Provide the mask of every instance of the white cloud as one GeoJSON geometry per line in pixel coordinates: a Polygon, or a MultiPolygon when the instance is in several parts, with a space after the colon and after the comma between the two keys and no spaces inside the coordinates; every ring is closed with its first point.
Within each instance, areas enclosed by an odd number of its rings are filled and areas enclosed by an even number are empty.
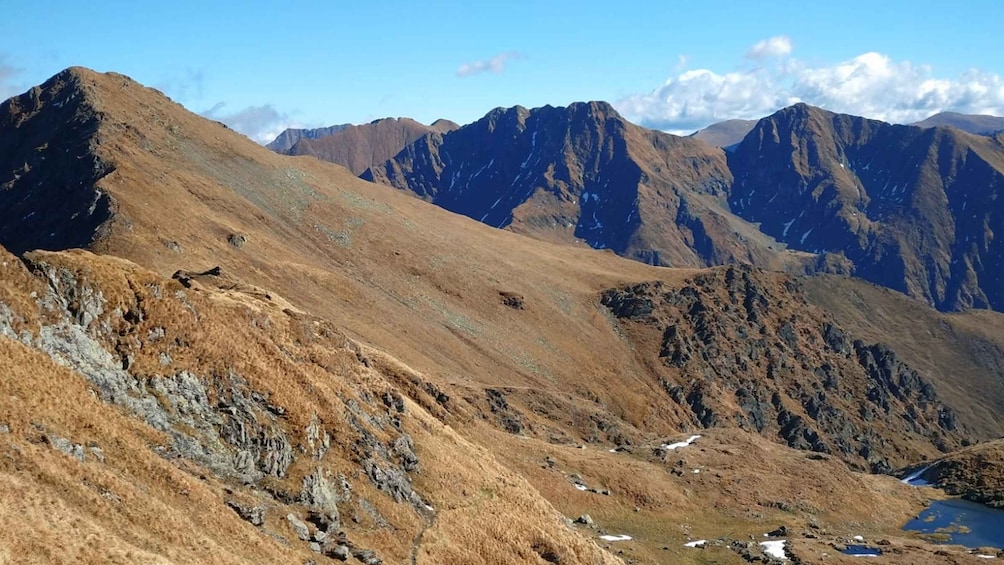
{"type": "Polygon", "coordinates": [[[793,51],[793,46],[789,37],[783,36],[775,36],[758,42],[751,47],[745,54],[745,59],[756,60],[761,60],[776,57],[781,57],[789,55],[793,51]]]}
{"type": "Polygon", "coordinates": [[[233,112],[226,111],[226,105],[221,102],[201,113],[202,116],[222,122],[231,128],[247,136],[260,144],[268,143],[275,139],[281,132],[290,127],[303,127],[300,123],[292,119],[286,114],[279,112],[270,104],[249,107],[233,112]]]}
{"type": "Polygon", "coordinates": [[[520,59],[523,57],[519,52],[514,51],[510,51],[495,55],[489,59],[476,61],[462,64],[456,71],[457,77],[466,77],[486,72],[490,72],[496,74],[503,72],[508,62],[520,59]]]}
{"type": "Polygon", "coordinates": [[[189,101],[202,100],[204,91],[205,79],[203,71],[191,68],[186,68],[171,73],[165,79],[154,85],[157,88],[176,101],[189,101]]]}
{"type": "Polygon", "coordinates": [[[645,126],[670,131],[693,131],[715,122],[733,118],[752,119],[763,117],[794,103],[803,102],[837,112],[853,114],[896,123],[912,123],[942,111],[1004,115],[1004,79],[1000,75],[978,70],[970,70],[954,78],[937,77],[930,66],[895,60],[880,53],[868,52],[832,65],[810,65],[790,56],[790,42],[785,38],[772,38],[755,44],[746,54],[747,58],[777,57],[776,64],[721,73],[706,69],[681,71],[650,93],[633,95],[620,100],[615,106],[627,117],[645,126]]]}
{"type": "Polygon", "coordinates": [[[22,90],[21,86],[15,83],[14,78],[23,71],[22,69],[10,64],[6,56],[0,54],[0,102],[18,93],[22,90]]]}

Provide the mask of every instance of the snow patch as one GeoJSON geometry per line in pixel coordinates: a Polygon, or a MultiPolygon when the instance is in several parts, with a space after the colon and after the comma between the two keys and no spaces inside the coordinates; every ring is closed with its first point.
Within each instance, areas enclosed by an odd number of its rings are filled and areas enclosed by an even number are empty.
{"type": "Polygon", "coordinates": [[[786,543],[786,540],[773,540],[761,542],[759,544],[764,552],[766,554],[777,559],[784,560],[788,560],[784,547],[786,543]]]}
{"type": "Polygon", "coordinates": [[[632,540],[632,537],[628,535],[601,535],[600,538],[606,541],[627,541],[632,540]]]}
{"type": "Polygon", "coordinates": [[[473,175],[471,176],[471,180],[475,179],[477,177],[486,169],[492,166],[494,162],[494,158],[492,158],[489,163],[484,166],[480,169],[473,175]]]}
{"type": "Polygon", "coordinates": [[[800,244],[804,244],[806,239],[811,233],[813,230],[813,228],[811,228],[803,234],[800,239],[800,244]]]}
{"type": "Polygon", "coordinates": [[[662,445],[662,448],[668,450],[673,450],[691,445],[695,441],[701,437],[700,435],[691,435],[688,439],[684,441],[667,444],[662,445]]]}
{"type": "Polygon", "coordinates": [[[926,466],[918,470],[901,479],[901,482],[913,486],[931,486],[931,483],[920,477],[930,468],[930,466],[926,466]]]}
{"type": "Polygon", "coordinates": [[[703,546],[706,544],[706,540],[703,539],[687,542],[683,545],[686,547],[694,548],[703,546]]]}
{"type": "Polygon", "coordinates": [[[783,237],[787,237],[789,230],[793,224],[804,215],[804,209],[796,218],[784,224],[784,229],[782,235],[783,237]]]}

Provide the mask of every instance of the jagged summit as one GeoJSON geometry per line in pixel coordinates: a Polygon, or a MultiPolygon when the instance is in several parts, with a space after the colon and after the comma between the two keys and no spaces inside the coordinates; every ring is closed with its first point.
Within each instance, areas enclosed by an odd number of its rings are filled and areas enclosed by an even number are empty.
{"type": "MultiPolygon", "coordinates": [[[[114,203],[106,193],[95,187],[96,182],[114,169],[111,164],[94,153],[101,117],[96,107],[96,85],[103,79],[102,75],[81,67],[71,67],[59,73],[41,85],[0,104],[0,239],[7,248],[17,253],[32,249],[61,249],[87,246],[99,237],[114,211],[114,203]]],[[[116,79],[129,80],[116,74],[116,79]]]]}
{"type": "Polygon", "coordinates": [[[623,119],[607,102],[574,103],[566,107],[496,108],[480,120],[452,132],[428,135],[414,142],[387,163],[372,168],[361,177],[405,190],[440,206],[493,226],[556,242],[584,242],[596,249],[612,249],[617,253],[657,265],[696,266],[737,261],[776,265],[783,263],[770,248],[772,243],[733,216],[724,205],[732,179],[722,151],[698,141],[640,128],[623,119]]]}
{"type": "Polygon", "coordinates": [[[895,125],[798,104],[762,119],[729,157],[729,168],[736,176],[730,199],[731,208],[747,220],[758,223],[762,231],[798,250],[841,254],[852,262],[855,275],[907,293],[943,309],[1004,308],[1004,283],[996,266],[1004,258],[1002,244],[987,235],[1004,227],[1004,210],[996,204],[998,191],[1004,184],[1004,147],[995,139],[968,134],[954,128],[929,128],[895,125]]]}

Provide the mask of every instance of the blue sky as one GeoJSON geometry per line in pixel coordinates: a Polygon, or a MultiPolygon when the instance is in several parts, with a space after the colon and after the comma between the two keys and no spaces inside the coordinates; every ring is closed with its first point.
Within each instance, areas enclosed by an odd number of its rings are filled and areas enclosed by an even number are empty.
{"type": "Polygon", "coordinates": [[[578,100],[608,100],[635,122],[669,131],[688,131],[722,119],[759,117],[795,101],[891,121],[912,121],[943,109],[1004,115],[1004,49],[1000,46],[1004,1],[977,0],[955,3],[917,1],[823,2],[715,2],[331,2],[104,2],[43,1],[11,3],[0,20],[0,97],[17,94],[72,64],[121,73],[159,89],[192,110],[222,119],[261,142],[288,125],[309,126],[364,122],[386,116],[408,116],[427,123],[442,116],[466,124],[498,106],[562,105],[578,100]]]}

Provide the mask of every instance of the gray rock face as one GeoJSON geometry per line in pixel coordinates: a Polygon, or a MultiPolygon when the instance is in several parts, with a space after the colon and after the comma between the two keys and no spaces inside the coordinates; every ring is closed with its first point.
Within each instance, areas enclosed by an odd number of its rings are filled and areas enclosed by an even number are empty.
{"type": "Polygon", "coordinates": [[[82,462],[84,462],[86,458],[85,452],[82,445],[72,443],[69,439],[51,435],[46,437],[47,441],[53,448],[82,462]]]}
{"type": "Polygon", "coordinates": [[[265,522],[264,514],[265,510],[261,506],[245,505],[233,500],[229,500],[225,503],[232,509],[244,520],[255,526],[262,526],[265,522]]]}
{"type": "Polygon", "coordinates": [[[347,545],[337,545],[332,548],[326,552],[327,556],[340,561],[347,561],[351,555],[350,550],[347,545]]]}
{"type": "Polygon", "coordinates": [[[600,299],[629,336],[646,335],[650,343],[661,332],[660,350],[651,352],[663,364],[661,383],[670,398],[692,414],[695,423],[708,428],[728,421],[758,433],[775,435],[791,447],[836,455],[854,466],[876,472],[891,472],[890,458],[902,457],[901,451],[908,441],[926,442],[942,451],[962,441],[954,411],[940,402],[932,385],[915,370],[903,364],[888,346],[855,341],[823,314],[810,310],[797,284],[791,279],[766,274],[747,267],[733,267],[695,277],[678,289],[656,281],[607,290],[600,299]]]}
{"type": "Polygon", "coordinates": [[[319,460],[325,455],[330,447],[330,436],[316,416],[315,416],[306,429],[306,438],[313,458],[319,460]]]}
{"type": "Polygon", "coordinates": [[[292,529],[299,539],[303,541],[309,541],[311,536],[309,528],[307,524],[301,520],[293,513],[288,513],[286,518],[292,529]]]}
{"type": "Polygon", "coordinates": [[[423,503],[420,497],[413,490],[409,479],[404,471],[394,466],[382,466],[371,458],[362,462],[364,472],[378,489],[391,495],[396,502],[407,501],[417,507],[421,507],[423,503]]]}
{"type": "Polygon", "coordinates": [[[50,291],[37,299],[39,306],[57,319],[38,328],[37,336],[14,330],[18,318],[5,306],[0,309],[0,334],[16,338],[45,353],[55,361],[85,376],[95,387],[103,400],[123,407],[156,429],[167,433],[173,438],[169,453],[199,462],[218,474],[252,482],[268,475],[282,477],[293,460],[292,445],[273,414],[275,408],[250,389],[244,379],[233,373],[202,378],[187,371],[138,379],[122,367],[132,364],[113,355],[102,345],[101,337],[112,332],[106,316],[117,316],[137,322],[142,320],[142,312],[120,311],[106,312],[106,300],[100,290],[82,282],[72,271],[35,261],[31,266],[48,281],[50,291]],[[212,382],[218,402],[210,403],[207,382],[212,382]]]}
{"type": "Polygon", "coordinates": [[[337,506],[338,502],[348,499],[348,494],[345,490],[339,493],[340,489],[335,483],[328,471],[318,467],[310,474],[304,477],[300,497],[300,502],[320,514],[318,519],[323,521],[324,531],[334,531],[340,528],[340,514],[337,506]]]}

